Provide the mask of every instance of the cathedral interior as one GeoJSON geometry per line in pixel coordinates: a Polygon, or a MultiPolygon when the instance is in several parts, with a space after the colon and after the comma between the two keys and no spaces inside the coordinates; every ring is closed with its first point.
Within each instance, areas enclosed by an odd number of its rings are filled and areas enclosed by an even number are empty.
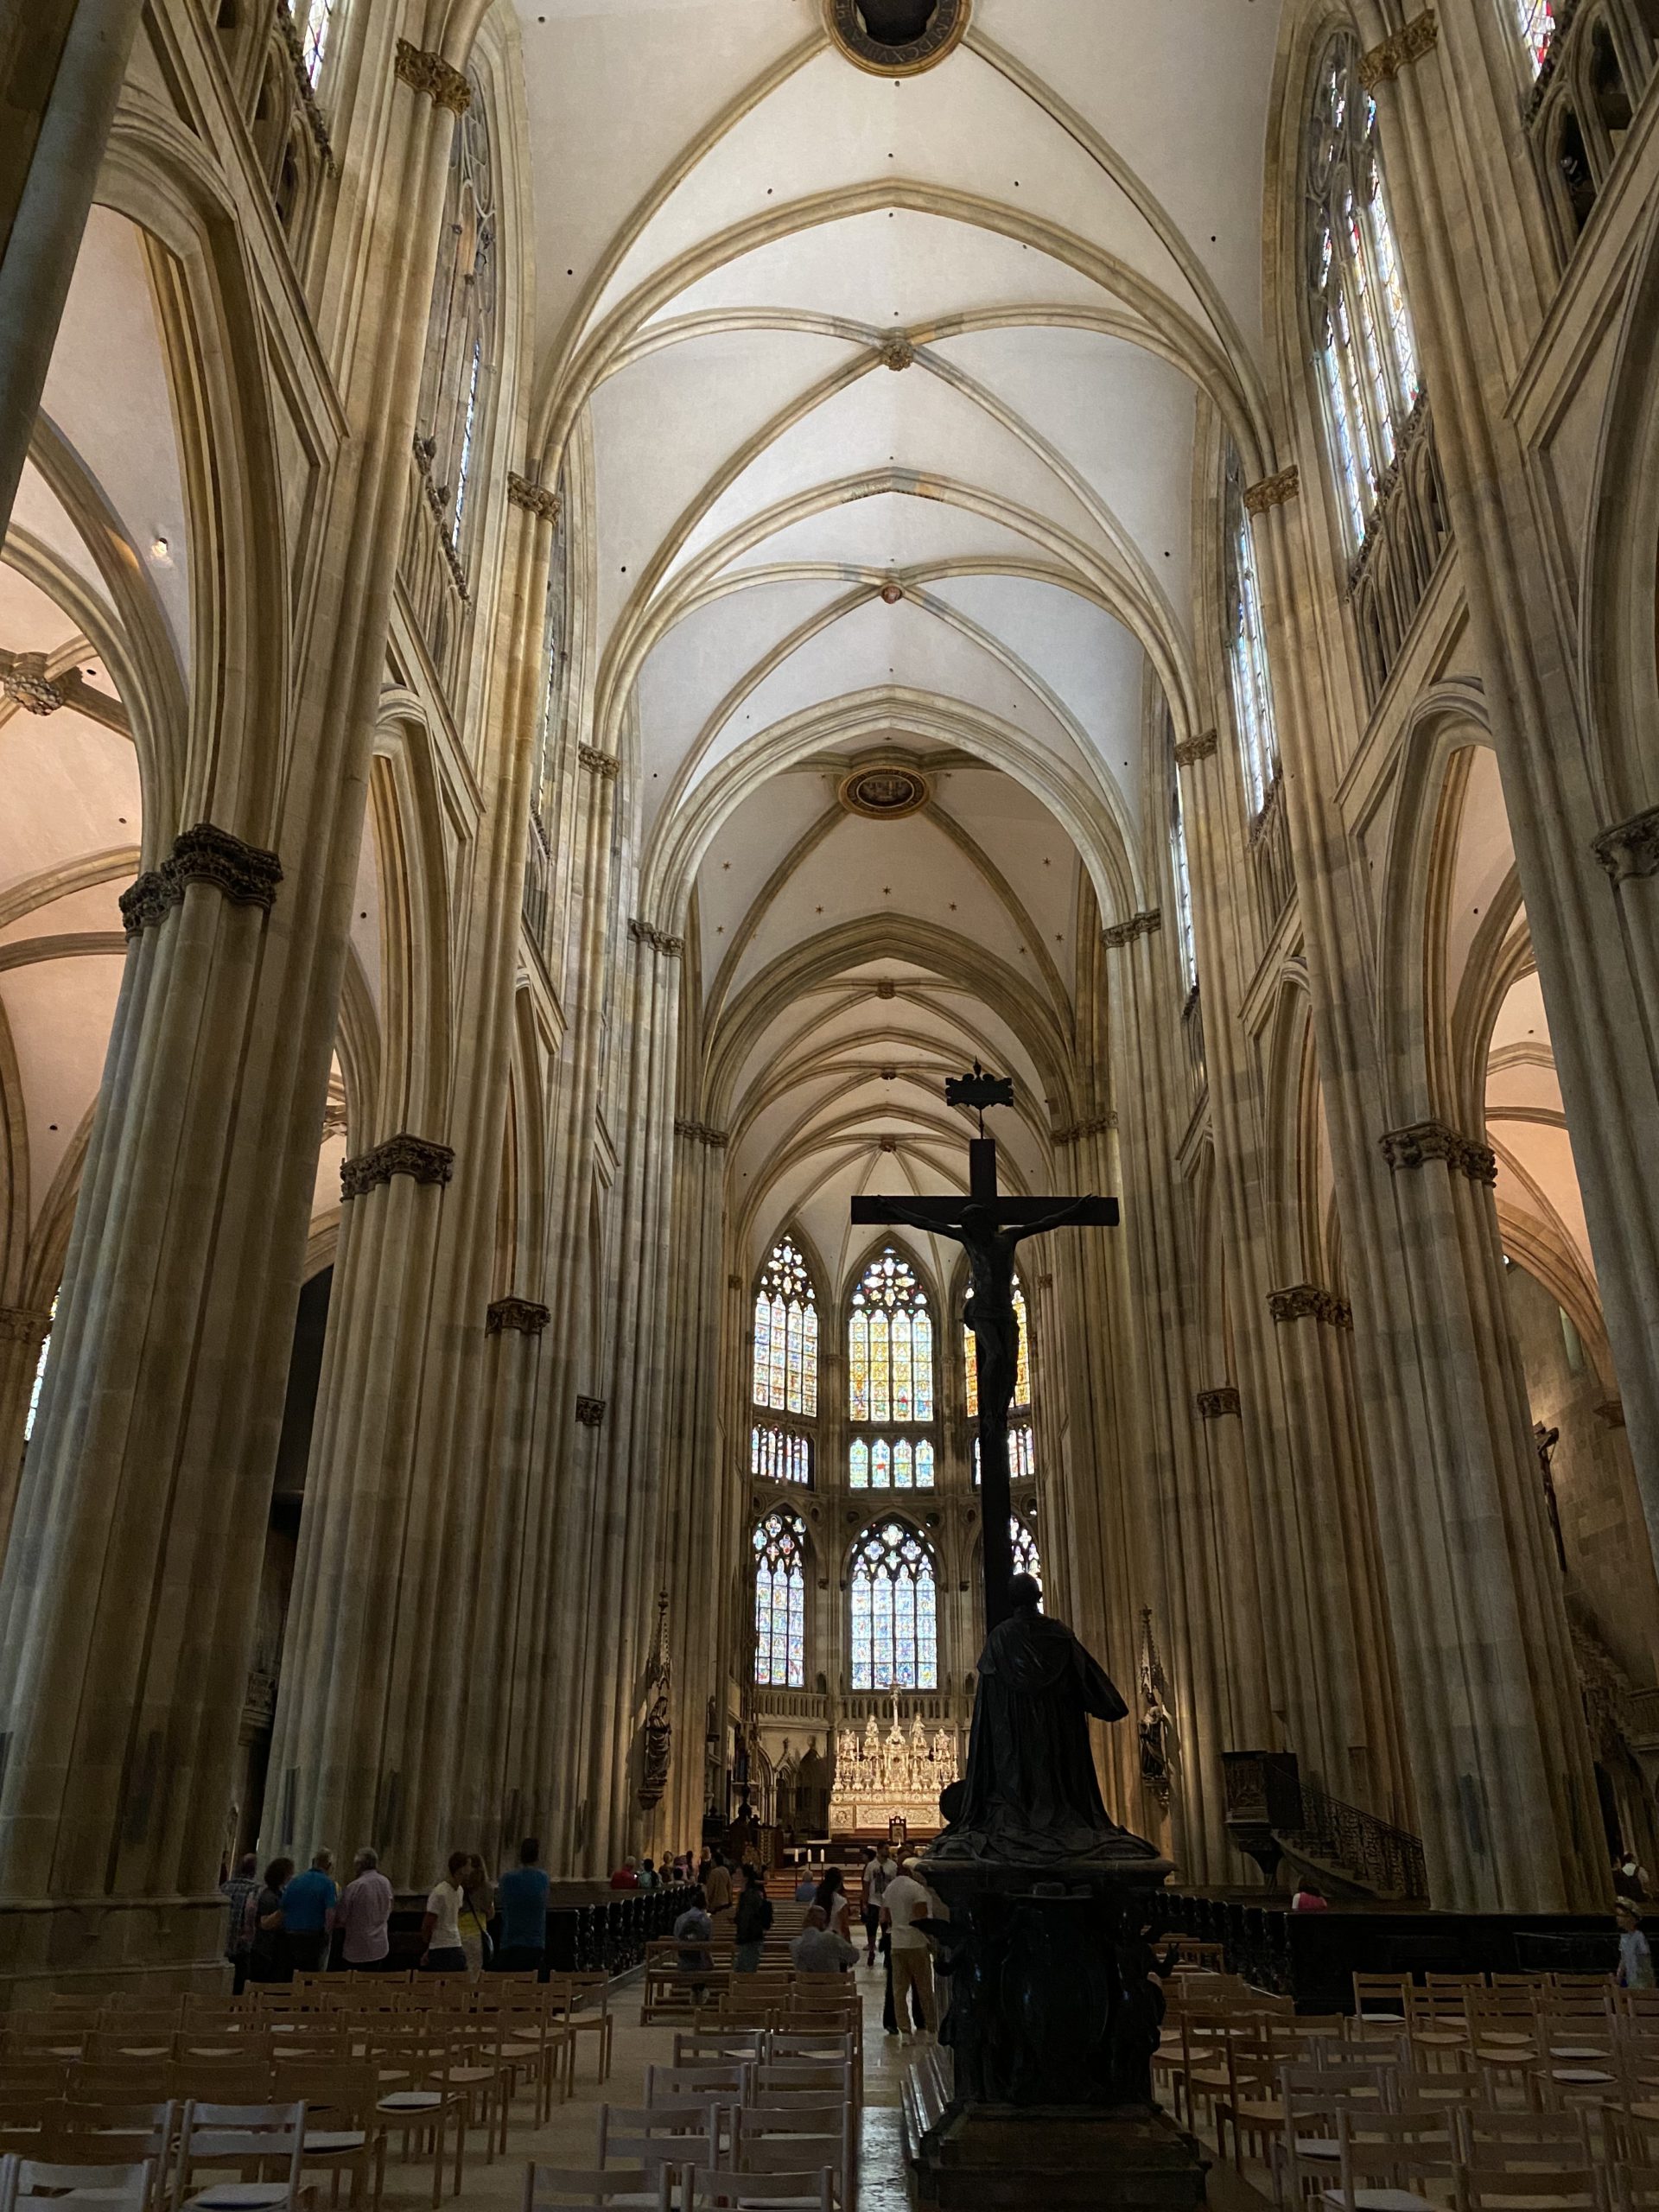
{"type": "Polygon", "coordinates": [[[1355,1910],[1607,1916],[1615,1859],[1659,1853],[1659,92],[1650,0],[35,0],[0,44],[0,2005],[126,1976],[177,1989],[218,1971],[231,1860],[373,1846],[400,1895],[426,1891],[454,1847],[502,1863],[527,1834],[572,1886],[751,1821],[772,1847],[926,1834],[966,1757],[984,1618],[977,1385],[963,1248],[944,1230],[855,1223],[855,1201],[959,1198],[978,1122],[944,1086],[976,1066],[1013,1080],[986,1122],[1011,1198],[1115,1197],[1117,1227],[1062,1226],[1020,1245],[1008,1543],[1131,1707],[1094,1739],[1106,1805],[1198,1894],[1261,1891],[1260,1830],[1355,1910]]]}

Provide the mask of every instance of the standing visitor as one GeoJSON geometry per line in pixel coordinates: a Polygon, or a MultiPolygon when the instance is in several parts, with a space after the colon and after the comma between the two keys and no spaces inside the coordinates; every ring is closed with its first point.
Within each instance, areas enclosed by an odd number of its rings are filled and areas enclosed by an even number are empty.
{"type": "Polygon", "coordinates": [[[353,1878],[346,1885],[338,1910],[337,1923],[342,1932],[341,1962],[346,1971],[380,1972],[386,1969],[390,1955],[389,1922],[394,1895],[389,1880],[378,1871],[377,1853],[365,1847],[355,1854],[353,1878]]]}
{"type": "Polygon", "coordinates": [[[421,1970],[429,1973],[460,1973],[465,1971],[467,1963],[460,1930],[460,1916],[465,1902],[464,1879],[471,1854],[457,1851],[449,1855],[447,1878],[439,1882],[429,1894],[423,1922],[421,1970]]]}
{"type": "Polygon", "coordinates": [[[289,1979],[295,1973],[320,1971],[326,1965],[339,1890],[332,1876],[333,1853],[324,1846],[315,1853],[309,1869],[289,1883],[283,1897],[283,1926],[289,1960],[289,1979]]]}
{"type": "Polygon", "coordinates": [[[258,1982],[277,1982],[290,1980],[283,1929],[283,1897],[296,1869],[292,1858],[279,1857],[268,1864],[256,1904],[256,1926],[249,1961],[249,1978],[258,1982]]]}
{"type": "Polygon", "coordinates": [[[736,1903],[734,1918],[735,1947],[734,1959],[734,1972],[753,1973],[759,1970],[764,1940],[772,1923],[772,1906],[766,1893],[763,1876],[757,1868],[746,1866],[742,1871],[742,1886],[736,1903]]]}
{"type": "Polygon", "coordinates": [[[842,1872],[839,1866],[831,1866],[827,1867],[813,1900],[825,1913],[827,1925],[831,1932],[843,1938],[847,1937],[851,1904],[845,1891],[842,1872]]]}
{"type": "Polygon", "coordinates": [[[880,1918],[880,1898],[885,1885],[878,1853],[874,1847],[868,1847],[861,1873],[861,1916],[866,1935],[866,1964],[874,1966],[880,1918]]]}
{"type": "Polygon", "coordinates": [[[248,1853],[238,1860],[235,1874],[219,1885],[227,1904],[226,1955],[233,1967],[233,1995],[240,1995],[248,1980],[250,1959],[257,1930],[257,1903],[260,1889],[256,1853],[248,1853]]]}
{"type": "MultiPolygon", "coordinates": [[[[672,1931],[674,1938],[683,1946],[689,1943],[705,1943],[712,1939],[713,1929],[702,1887],[695,1887],[686,1907],[677,1918],[672,1931]]],[[[693,1987],[701,1988],[712,1967],[712,1960],[707,1949],[682,1948],[678,1955],[681,1972],[693,1987]]]]}
{"type": "Polygon", "coordinates": [[[478,1981],[492,1948],[486,1929],[494,1912],[494,1892],[480,1857],[469,1853],[462,1879],[463,1900],[458,1916],[459,1931],[470,1980],[478,1981]]]}
{"type": "Polygon", "coordinates": [[[931,1901],[925,1887],[908,1873],[901,1871],[887,1884],[883,1902],[883,1919],[889,1930],[893,2001],[897,2031],[906,2041],[911,2034],[909,2005],[910,1993],[914,1990],[927,2032],[938,2027],[931,1955],[926,1936],[912,1922],[930,1915],[931,1901]]]}
{"type": "Polygon", "coordinates": [[[527,1838],[520,1843],[518,1866],[503,1874],[496,1888],[502,1923],[501,1945],[493,1962],[498,1971],[512,1973],[540,1972],[544,1963],[550,1879],[539,1862],[539,1839],[527,1838]]]}
{"type": "Polygon", "coordinates": [[[712,1862],[703,1885],[707,1905],[715,1934],[721,1936],[731,1936],[734,1926],[732,1874],[721,1859],[715,1859],[712,1862]]]}
{"type": "Polygon", "coordinates": [[[1633,1853],[1626,1851],[1622,1859],[1615,1863],[1612,1873],[1612,1883],[1616,1896],[1640,1904],[1647,1898],[1649,1878],[1647,1872],[1639,1864],[1633,1853]]]}
{"type": "Polygon", "coordinates": [[[1640,1915],[1635,1902],[1622,1898],[1615,1907],[1615,1919],[1618,1928],[1619,1961],[1616,1974],[1617,1986],[1627,1989],[1652,1989],[1655,1986],[1655,1973],[1649,1942],[1642,1927],[1640,1915]]]}

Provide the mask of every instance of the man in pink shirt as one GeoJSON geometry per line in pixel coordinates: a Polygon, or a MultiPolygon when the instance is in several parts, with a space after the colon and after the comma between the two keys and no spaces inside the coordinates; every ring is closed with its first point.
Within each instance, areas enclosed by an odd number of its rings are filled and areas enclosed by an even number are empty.
{"type": "Polygon", "coordinates": [[[346,1969],[372,1972],[385,1970],[389,1956],[388,1923],[393,1900],[392,1885],[378,1870],[376,1852],[365,1847],[355,1855],[353,1879],[348,1884],[335,1914],[335,1926],[342,1931],[342,1961],[346,1969]]]}

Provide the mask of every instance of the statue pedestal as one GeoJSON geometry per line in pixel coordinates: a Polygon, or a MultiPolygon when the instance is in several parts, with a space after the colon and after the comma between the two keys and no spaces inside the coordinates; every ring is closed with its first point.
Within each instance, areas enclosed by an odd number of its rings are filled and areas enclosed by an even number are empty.
{"type": "Polygon", "coordinates": [[[951,1916],[936,1930],[947,1959],[950,1998],[940,2035],[952,2058],[953,2096],[913,2148],[918,2196],[950,2212],[1029,2206],[1188,2207],[1203,2202],[1205,2162],[1197,2144],[1153,2103],[1150,2070],[1165,2005],[1144,1930],[1168,1866],[1136,1839],[1125,1837],[1121,1856],[1041,1865],[927,1855],[921,1870],[951,1916]]]}

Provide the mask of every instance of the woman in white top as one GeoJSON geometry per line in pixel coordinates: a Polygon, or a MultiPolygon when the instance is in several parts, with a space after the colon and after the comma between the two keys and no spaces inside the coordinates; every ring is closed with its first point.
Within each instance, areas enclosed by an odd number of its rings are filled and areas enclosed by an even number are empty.
{"type": "Polygon", "coordinates": [[[845,1891],[842,1872],[838,1866],[827,1867],[814,1901],[825,1913],[829,1930],[844,1940],[847,1936],[849,1914],[849,1901],[845,1891]]]}
{"type": "Polygon", "coordinates": [[[467,1895],[462,1883],[472,1854],[457,1851],[449,1854],[448,1878],[435,1885],[429,1896],[423,1923],[423,1952],[420,1963],[422,1971],[431,1973],[461,1973],[467,1971],[467,1961],[461,1938],[459,1918],[467,1895]]]}

